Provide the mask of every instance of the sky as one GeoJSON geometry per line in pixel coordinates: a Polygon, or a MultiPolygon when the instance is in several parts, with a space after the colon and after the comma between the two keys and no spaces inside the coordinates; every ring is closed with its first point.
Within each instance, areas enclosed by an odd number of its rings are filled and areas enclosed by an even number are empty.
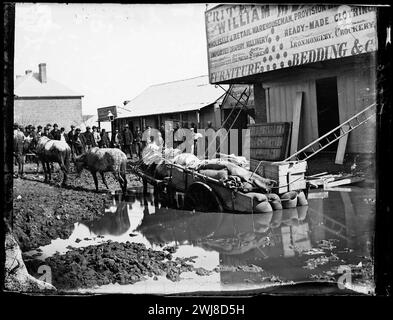
{"type": "Polygon", "coordinates": [[[126,100],[131,100],[150,85],[195,77],[208,74],[207,53],[204,15],[206,4],[44,4],[30,4],[16,3],[15,37],[15,75],[24,74],[26,69],[38,72],[38,63],[47,63],[47,76],[84,95],[82,102],[82,114],[96,114],[96,108],[120,104],[126,100]]]}

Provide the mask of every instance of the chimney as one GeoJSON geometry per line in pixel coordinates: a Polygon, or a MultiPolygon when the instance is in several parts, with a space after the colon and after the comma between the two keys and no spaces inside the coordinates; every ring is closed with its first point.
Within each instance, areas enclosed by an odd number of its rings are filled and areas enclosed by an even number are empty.
{"type": "Polygon", "coordinates": [[[32,70],[26,70],[25,73],[27,75],[31,75],[32,74],[32,70]]]}
{"type": "Polygon", "coordinates": [[[45,83],[47,82],[46,67],[46,63],[40,63],[39,66],[39,79],[41,83],[45,83]]]}

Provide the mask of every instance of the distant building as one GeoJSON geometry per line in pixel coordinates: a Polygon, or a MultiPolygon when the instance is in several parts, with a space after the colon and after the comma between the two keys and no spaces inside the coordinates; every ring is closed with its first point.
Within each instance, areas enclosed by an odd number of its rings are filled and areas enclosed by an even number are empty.
{"type": "Polygon", "coordinates": [[[34,73],[30,70],[25,70],[25,75],[21,76],[17,75],[15,80],[14,93],[14,121],[24,125],[31,124],[36,126],[41,124],[42,125],[57,123],[61,127],[68,129],[71,124],[78,126],[83,123],[82,112],[82,99],[83,95],[75,92],[47,76],[47,71],[45,62],[38,65],[39,73],[34,73]]]}

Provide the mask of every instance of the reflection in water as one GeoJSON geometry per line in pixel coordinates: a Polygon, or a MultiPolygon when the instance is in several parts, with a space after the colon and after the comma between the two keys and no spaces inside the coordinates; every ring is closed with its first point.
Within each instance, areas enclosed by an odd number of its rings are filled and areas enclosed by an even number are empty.
{"type": "Polygon", "coordinates": [[[94,221],[84,223],[89,229],[93,233],[97,235],[112,235],[116,236],[121,235],[128,231],[130,227],[129,213],[132,208],[131,203],[123,202],[117,203],[115,202],[106,210],[104,215],[101,219],[94,221]]]}
{"type": "MultiPolygon", "coordinates": [[[[370,257],[370,245],[373,234],[374,208],[361,199],[374,196],[373,191],[360,189],[350,193],[330,192],[328,199],[309,199],[309,206],[298,207],[261,214],[205,213],[171,209],[166,203],[158,202],[152,193],[132,192],[124,196],[120,194],[114,195],[111,204],[106,208],[105,215],[99,220],[83,224],[88,227],[90,232],[96,235],[117,236],[116,241],[127,241],[142,242],[154,248],[170,245],[178,245],[178,254],[186,256],[218,256],[216,263],[225,268],[220,271],[221,285],[240,284],[247,280],[261,285],[269,275],[274,275],[283,280],[291,281],[309,281],[311,275],[319,271],[304,268],[307,259],[312,257],[301,253],[318,247],[322,240],[334,240],[334,248],[324,254],[340,255],[339,263],[358,263],[358,256],[370,257]],[[263,272],[251,273],[236,269],[239,266],[248,266],[251,264],[259,267],[263,272]],[[224,267],[233,267],[231,272],[224,267]]],[[[201,266],[211,266],[211,258],[209,264],[206,259],[201,266]]],[[[329,271],[329,264],[325,266],[329,271]]]]}

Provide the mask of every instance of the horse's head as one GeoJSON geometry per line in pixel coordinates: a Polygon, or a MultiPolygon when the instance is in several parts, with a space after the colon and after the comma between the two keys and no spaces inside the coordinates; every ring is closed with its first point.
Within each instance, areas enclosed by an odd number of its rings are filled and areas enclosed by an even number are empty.
{"type": "Polygon", "coordinates": [[[77,176],[80,177],[82,172],[86,165],[86,154],[83,154],[79,156],[74,156],[73,163],[74,161],[76,172],[77,172],[77,176]]]}

